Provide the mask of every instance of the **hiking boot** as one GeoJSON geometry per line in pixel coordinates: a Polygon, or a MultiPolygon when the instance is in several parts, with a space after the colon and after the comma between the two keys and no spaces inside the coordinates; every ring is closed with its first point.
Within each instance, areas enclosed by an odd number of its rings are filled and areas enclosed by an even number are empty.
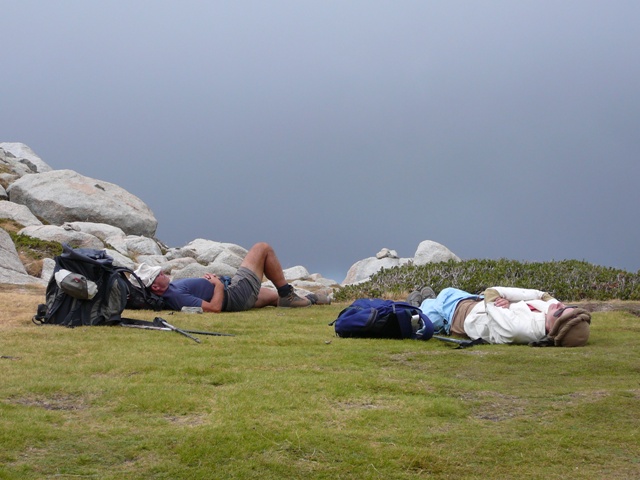
{"type": "Polygon", "coordinates": [[[301,297],[296,294],[292,288],[291,291],[286,297],[280,297],[278,300],[278,307],[292,308],[305,307],[310,306],[312,303],[310,299],[301,297]]]}
{"type": "Polygon", "coordinates": [[[422,297],[421,293],[416,290],[417,291],[412,291],[408,296],[406,302],[416,307],[420,307],[420,306],[422,302],[422,297]]]}
{"type": "Polygon", "coordinates": [[[319,293],[311,293],[307,295],[306,294],[306,298],[310,300],[312,305],[330,305],[331,303],[331,299],[326,295],[319,293]]]}
{"type": "Polygon", "coordinates": [[[420,292],[423,301],[426,299],[435,299],[436,297],[434,290],[430,287],[424,287],[420,292]]]}

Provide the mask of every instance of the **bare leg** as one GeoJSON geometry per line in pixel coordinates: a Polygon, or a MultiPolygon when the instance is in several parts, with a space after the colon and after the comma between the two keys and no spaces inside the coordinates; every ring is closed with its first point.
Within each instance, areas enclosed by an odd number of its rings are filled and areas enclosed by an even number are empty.
{"type": "Polygon", "coordinates": [[[255,304],[253,308],[262,308],[268,306],[277,306],[278,302],[279,296],[276,290],[269,288],[263,287],[260,291],[257,299],[255,304]]]}
{"type": "Polygon", "coordinates": [[[263,241],[254,245],[248,252],[241,265],[242,266],[251,270],[261,279],[264,275],[274,284],[276,288],[281,287],[287,284],[281,265],[272,247],[263,241]]]}
{"type": "Polygon", "coordinates": [[[262,242],[254,245],[249,251],[240,265],[251,270],[261,279],[264,275],[273,283],[278,291],[269,291],[264,288],[260,290],[255,307],[261,307],[269,305],[274,305],[280,307],[305,307],[310,305],[312,301],[307,298],[302,298],[295,294],[293,287],[286,280],[281,265],[272,247],[266,243],[262,242]]]}

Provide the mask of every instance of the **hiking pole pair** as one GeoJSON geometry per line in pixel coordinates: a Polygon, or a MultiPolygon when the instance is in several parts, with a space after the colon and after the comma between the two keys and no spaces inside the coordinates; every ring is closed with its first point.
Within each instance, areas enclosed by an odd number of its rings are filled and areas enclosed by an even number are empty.
{"type": "Polygon", "coordinates": [[[200,339],[197,338],[191,335],[187,332],[176,327],[170,324],[163,319],[159,317],[158,317],[153,321],[157,320],[165,327],[170,329],[171,330],[181,334],[193,340],[198,343],[200,343],[200,339]]]}
{"type": "Polygon", "coordinates": [[[184,335],[200,344],[200,340],[190,334],[218,336],[235,336],[232,334],[193,330],[180,329],[170,324],[160,317],[156,317],[152,322],[130,319],[121,319],[126,321],[120,323],[120,325],[124,327],[166,331],[174,331],[183,335],[184,335]]]}

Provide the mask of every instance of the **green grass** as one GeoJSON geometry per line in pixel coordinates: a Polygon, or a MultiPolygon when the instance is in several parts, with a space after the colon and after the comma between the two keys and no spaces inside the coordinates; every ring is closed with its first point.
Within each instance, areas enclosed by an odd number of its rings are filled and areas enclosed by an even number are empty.
{"type": "MultiPolygon", "coordinates": [[[[569,349],[487,345],[459,351],[435,339],[428,342],[336,338],[328,324],[345,304],[294,310],[269,308],[237,314],[208,315],[162,314],[170,323],[186,328],[233,333],[235,337],[204,337],[200,345],[178,334],[113,327],[68,328],[32,325],[27,316],[16,327],[0,329],[0,446],[0,479],[87,478],[115,479],[180,478],[196,479],[295,478],[357,479],[540,478],[640,478],[640,321],[633,314],[620,312],[594,313],[591,340],[586,348],[569,349]]],[[[139,318],[153,319],[153,312],[137,312],[139,318]]]]}

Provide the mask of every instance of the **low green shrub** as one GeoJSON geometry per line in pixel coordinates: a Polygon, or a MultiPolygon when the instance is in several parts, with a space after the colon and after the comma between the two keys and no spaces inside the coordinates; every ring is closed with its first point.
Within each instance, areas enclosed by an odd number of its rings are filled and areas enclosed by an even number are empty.
{"type": "Polygon", "coordinates": [[[54,258],[62,253],[62,247],[59,242],[47,241],[25,235],[21,235],[13,232],[9,232],[17,251],[29,259],[37,260],[41,260],[45,258],[54,258]]]}
{"type": "Polygon", "coordinates": [[[618,269],[594,265],[584,261],[570,260],[547,262],[525,262],[503,259],[497,260],[469,260],[460,262],[452,261],[418,266],[411,264],[389,269],[383,269],[362,284],[346,286],[336,293],[335,298],[339,301],[350,301],[357,298],[374,297],[397,297],[424,286],[430,286],[437,292],[447,287],[454,287],[473,293],[479,293],[492,286],[504,286],[539,289],[545,291],[562,300],[640,300],[640,272],[632,273],[618,269]]]}

